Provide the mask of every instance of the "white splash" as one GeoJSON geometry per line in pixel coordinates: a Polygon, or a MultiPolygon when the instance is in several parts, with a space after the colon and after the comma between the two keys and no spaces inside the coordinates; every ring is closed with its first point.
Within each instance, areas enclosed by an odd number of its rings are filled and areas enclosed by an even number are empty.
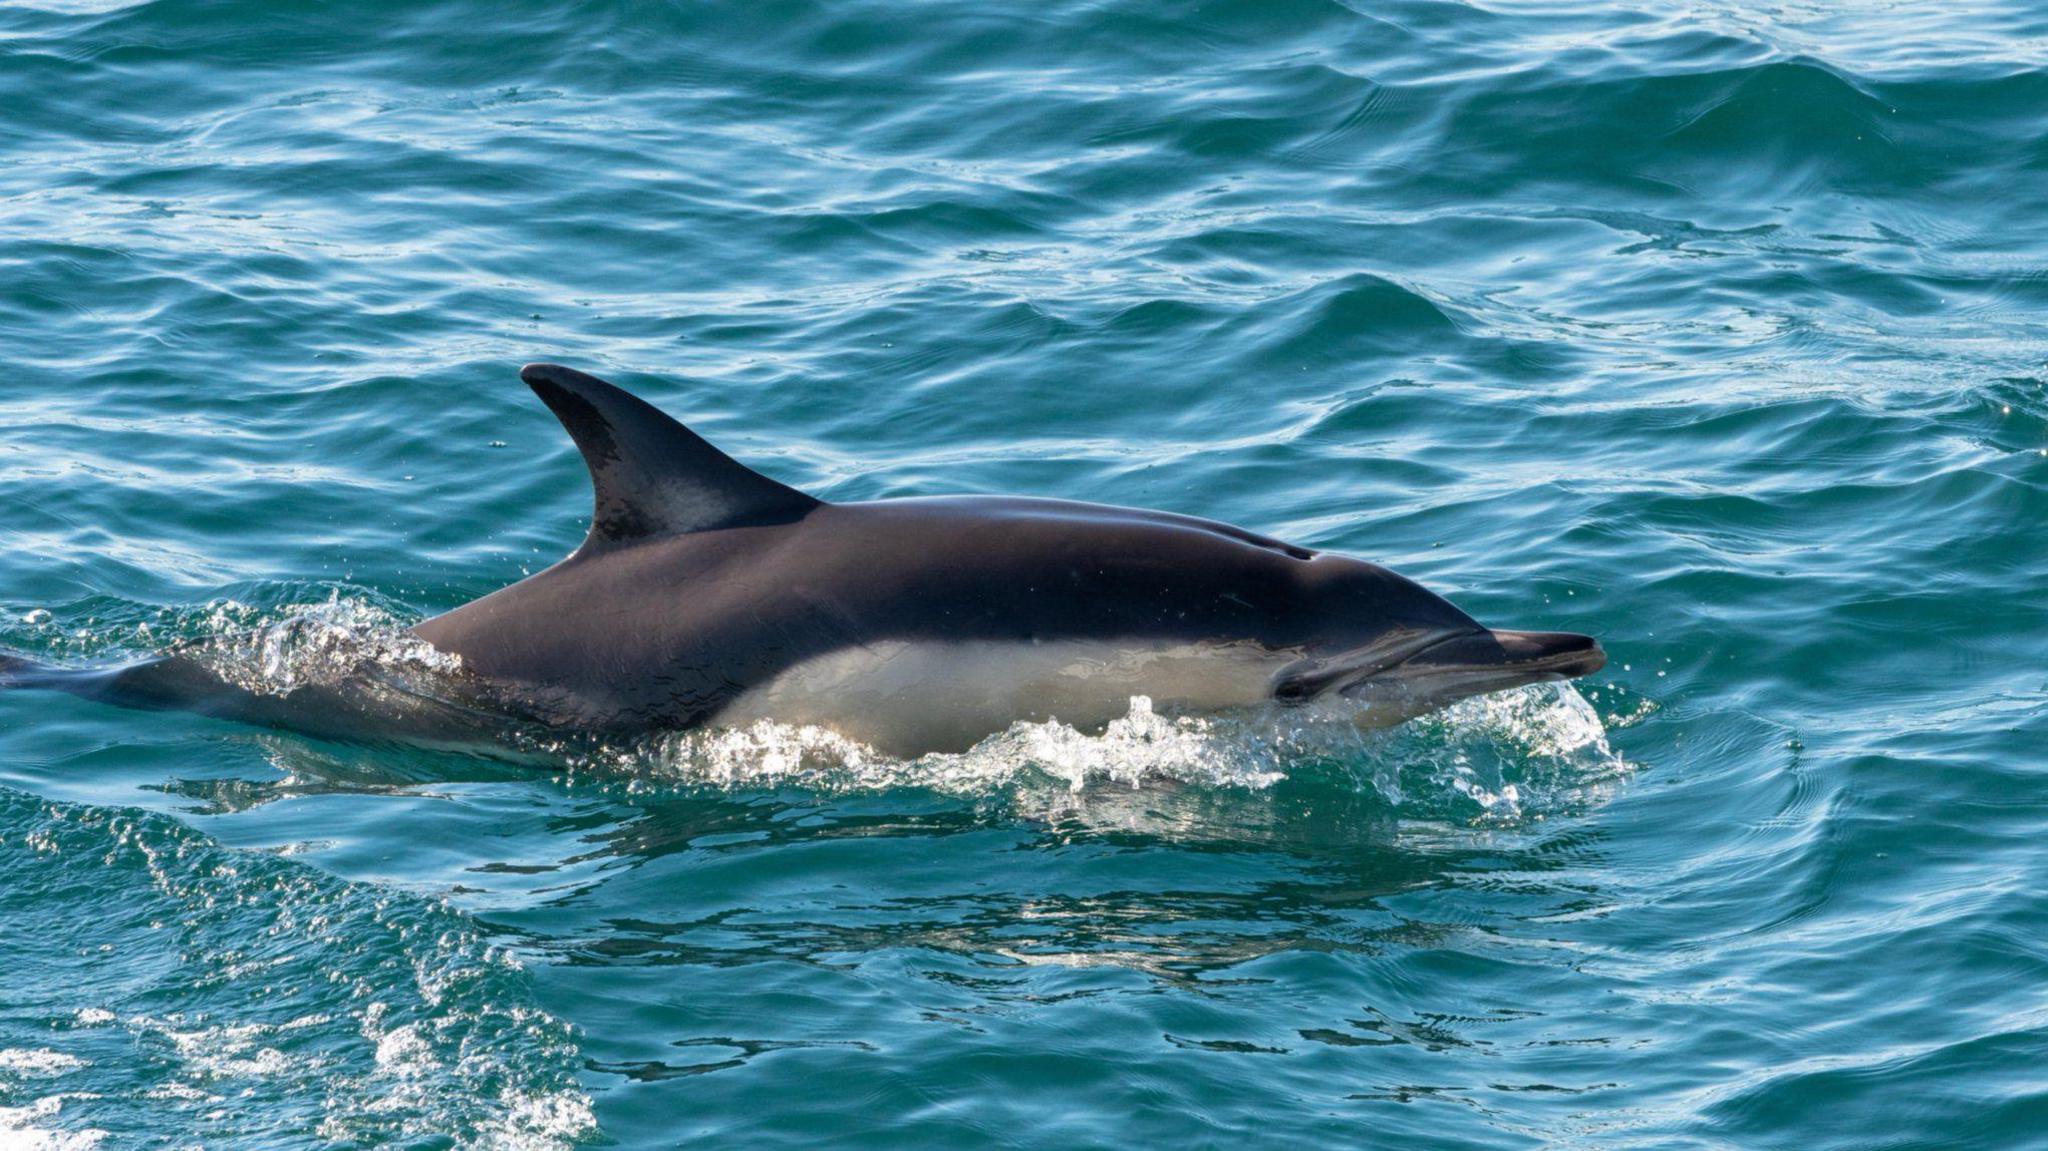
{"type": "Polygon", "coordinates": [[[409,631],[405,623],[388,610],[358,599],[343,599],[337,590],[325,602],[297,605],[260,612],[231,599],[213,602],[205,625],[209,635],[193,653],[227,682],[260,694],[283,695],[302,685],[333,683],[372,667],[385,672],[414,672],[445,676],[460,670],[460,657],[438,650],[409,631]]]}
{"type": "MultiPolygon", "coordinates": [[[[48,1125],[57,1119],[67,1098],[93,1098],[79,1093],[60,1093],[39,1097],[26,1106],[0,1106],[0,1147],[13,1151],[89,1151],[104,1139],[107,1132],[94,1128],[55,1130],[48,1125]]],[[[0,1048],[0,1095],[9,1095],[23,1086],[16,1079],[58,1077],[88,1066],[87,1062],[75,1056],[45,1048],[0,1048]]]]}
{"type": "Polygon", "coordinates": [[[1026,777],[1051,777],[1075,791],[1102,785],[1138,786],[1156,780],[1263,788],[1285,776],[1273,726],[1256,719],[1161,715],[1147,696],[1132,697],[1129,711],[1098,734],[1086,733],[1056,720],[1017,723],[963,753],[929,755],[909,760],[891,757],[824,727],[761,721],[742,727],[688,732],[661,738],[646,746],[609,752],[609,766],[637,774],[651,772],[666,778],[736,787],[792,785],[831,791],[918,787],[960,795],[981,795],[1026,777]]]}
{"type": "Polygon", "coordinates": [[[24,1107],[0,1107],[0,1146],[10,1151],[90,1151],[98,1146],[106,1136],[106,1131],[91,1128],[69,1131],[51,1130],[39,1125],[56,1119],[62,1108],[63,1095],[41,1097],[24,1107]]]}
{"type": "Polygon", "coordinates": [[[1542,684],[1465,700],[1401,728],[1388,742],[1387,752],[1402,758],[1395,796],[1412,796],[1423,811],[1494,824],[1510,824],[1558,810],[1582,807],[1600,800],[1631,768],[1610,746],[1604,725],[1592,704],[1571,684],[1542,684]],[[1462,811],[1454,796],[1472,804],[1462,811]]]}
{"type": "Polygon", "coordinates": [[[85,1066],[84,1061],[74,1056],[45,1048],[37,1049],[0,1049],[0,1072],[17,1074],[56,1075],[85,1066]]]}
{"type": "Polygon", "coordinates": [[[737,789],[790,786],[829,792],[924,788],[969,798],[1051,786],[1071,794],[1183,786],[1257,792],[1272,788],[1305,764],[1345,764],[1346,777],[1425,817],[1455,816],[1457,803],[1477,805],[1464,815],[1496,823],[1583,799],[1588,784],[1619,777],[1628,767],[1611,749],[1597,712],[1572,686],[1539,685],[1472,699],[1390,731],[1362,730],[1353,711],[1339,704],[1205,716],[1162,714],[1146,696],[1133,697],[1127,713],[1094,734],[1057,721],[1020,722],[961,753],[896,759],[823,727],[762,721],[741,727],[675,734],[632,747],[606,749],[577,764],[642,780],[678,781],[737,789]]]}

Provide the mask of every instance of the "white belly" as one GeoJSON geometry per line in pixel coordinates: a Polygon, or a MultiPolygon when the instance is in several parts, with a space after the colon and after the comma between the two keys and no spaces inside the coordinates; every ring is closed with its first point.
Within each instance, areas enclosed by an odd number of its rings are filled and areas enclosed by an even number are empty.
{"type": "Polygon", "coordinates": [[[1086,641],[1039,643],[917,643],[890,641],[816,656],[747,691],[715,717],[719,726],[742,726],[762,720],[822,726],[893,755],[962,750],[1018,721],[1058,720],[1090,732],[1127,713],[1133,696],[1150,696],[1159,711],[1208,712],[1256,705],[1270,699],[1274,675],[1297,657],[1247,644],[1152,646],[1086,641]]]}

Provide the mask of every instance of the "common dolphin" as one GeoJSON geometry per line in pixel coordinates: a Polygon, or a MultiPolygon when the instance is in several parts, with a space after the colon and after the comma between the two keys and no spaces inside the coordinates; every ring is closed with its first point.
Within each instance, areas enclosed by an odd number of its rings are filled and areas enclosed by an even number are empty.
{"type": "Polygon", "coordinates": [[[1391,724],[1465,697],[1598,671],[1606,656],[1588,635],[1488,629],[1442,598],[1386,568],[1191,516],[1048,499],[972,496],[827,503],[748,469],[651,405],[596,377],[544,362],[525,366],[520,376],[560,420],[587,463],[595,492],[591,527],[580,547],[555,566],[415,626],[416,637],[459,660],[460,673],[432,691],[371,676],[270,692],[226,682],[202,663],[176,653],[120,669],[64,672],[0,656],[0,683],[54,687],[133,706],[178,706],[325,734],[375,733],[423,739],[488,732],[499,717],[606,737],[775,720],[821,727],[900,756],[963,749],[1019,720],[1057,720],[1090,730],[1128,713],[1133,696],[1148,696],[1162,712],[1191,713],[1342,697],[1365,725],[1391,724]]]}

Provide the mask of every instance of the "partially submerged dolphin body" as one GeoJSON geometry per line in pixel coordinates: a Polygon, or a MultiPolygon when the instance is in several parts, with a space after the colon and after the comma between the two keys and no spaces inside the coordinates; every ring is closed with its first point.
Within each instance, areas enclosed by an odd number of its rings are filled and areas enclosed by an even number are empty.
{"type": "Polygon", "coordinates": [[[596,495],[592,527],[579,549],[551,568],[416,626],[415,635],[459,660],[460,671],[431,691],[373,675],[277,692],[237,685],[180,653],[109,671],[60,671],[0,656],[0,682],[53,687],[133,706],[183,707],[325,734],[373,734],[429,740],[487,737],[504,718],[559,731],[621,736],[769,720],[819,725],[896,755],[963,749],[1016,721],[1056,719],[1088,730],[1128,713],[1133,696],[1149,696],[1161,712],[1199,712],[1342,696],[1365,724],[1393,723],[1472,695],[1596,672],[1606,657],[1587,635],[1490,630],[1423,587],[1384,568],[1193,517],[1045,499],[952,496],[831,505],[749,470],[652,406],[599,379],[557,365],[530,364],[520,374],[566,427],[589,467],[596,495]]]}

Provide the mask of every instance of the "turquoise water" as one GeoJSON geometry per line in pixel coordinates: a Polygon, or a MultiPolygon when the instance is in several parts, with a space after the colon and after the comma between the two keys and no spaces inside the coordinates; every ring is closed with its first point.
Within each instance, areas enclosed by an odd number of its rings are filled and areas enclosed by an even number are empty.
{"type": "Polygon", "coordinates": [[[1496,696],[1380,736],[1133,715],[1105,735],[1019,727],[966,756],[895,764],[793,730],[622,747],[557,773],[399,747],[352,746],[32,692],[0,692],[0,1143],[71,1147],[1012,1145],[1819,1148],[2040,1146],[2048,1123],[2048,532],[2048,11],[2025,4],[1380,3],[318,5],[160,0],[0,7],[0,541],[0,649],[81,665],[208,638],[277,683],[553,562],[582,536],[589,498],[581,462],[514,373],[525,360],[569,362],[636,388],[750,463],[830,499],[1007,491],[1188,511],[1392,564],[1497,624],[1594,632],[1613,659],[1593,680],[1496,696]]]}

